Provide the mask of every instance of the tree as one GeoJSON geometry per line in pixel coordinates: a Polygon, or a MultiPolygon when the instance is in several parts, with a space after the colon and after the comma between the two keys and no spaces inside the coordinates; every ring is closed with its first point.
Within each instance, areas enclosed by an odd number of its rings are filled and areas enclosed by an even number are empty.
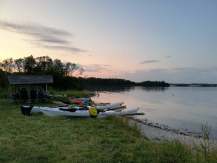
{"type": "Polygon", "coordinates": [[[15,69],[14,62],[12,58],[7,59],[3,60],[2,65],[3,70],[7,72],[11,72],[10,73],[15,69]]]}
{"type": "Polygon", "coordinates": [[[24,70],[24,59],[22,58],[18,58],[20,59],[17,59],[14,61],[16,69],[19,73],[23,72],[24,70]]]}
{"type": "Polygon", "coordinates": [[[24,60],[24,72],[29,73],[29,74],[34,73],[34,69],[36,65],[36,62],[33,56],[31,54],[29,57],[25,57],[24,60]]]}
{"type": "Polygon", "coordinates": [[[52,71],[57,74],[62,75],[64,74],[64,64],[60,61],[62,60],[56,59],[53,61],[53,67],[52,71]]]}
{"type": "Polygon", "coordinates": [[[38,72],[43,73],[48,73],[52,71],[53,67],[53,61],[50,57],[46,56],[40,56],[42,57],[38,57],[34,60],[36,60],[36,66],[35,70],[38,72]]]}
{"type": "Polygon", "coordinates": [[[3,71],[3,64],[4,63],[0,62],[0,71],[3,71]]]}
{"type": "Polygon", "coordinates": [[[6,72],[4,72],[0,67],[0,89],[2,87],[3,88],[7,86],[8,84],[7,80],[7,76],[6,72]]]}
{"type": "Polygon", "coordinates": [[[64,72],[65,76],[72,76],[72,75],[74,71],[79,69],[79,66],[77,64],[69,62],[67,62],[64,67],[64,72]]]}

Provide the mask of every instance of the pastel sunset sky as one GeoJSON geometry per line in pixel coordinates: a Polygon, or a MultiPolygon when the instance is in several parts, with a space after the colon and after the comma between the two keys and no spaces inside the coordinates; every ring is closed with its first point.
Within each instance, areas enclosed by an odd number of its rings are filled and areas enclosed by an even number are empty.
{"type": "Polygon", "coordinates": [[[12,57],[17,58],[27,56],[31,54],[35,57],[45,55],[63,60],[77,63],[84,67],[85,70],[82,76],[90,76],[110,78],[111,77],[123,78],[136,81],[151,80],[164,80],[170,82],[180,82],[217,83],[217,0],[0,0],[0,60],[12,57]]]}

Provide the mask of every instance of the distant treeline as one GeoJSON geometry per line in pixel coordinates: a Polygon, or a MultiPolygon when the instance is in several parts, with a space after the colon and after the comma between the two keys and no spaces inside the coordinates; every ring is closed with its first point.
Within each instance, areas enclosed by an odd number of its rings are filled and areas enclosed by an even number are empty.
{"type": "Polygon", "coordinates": [[[175,84],[170,84],[171,86],[182,87],[217,87],[217,84],[202,83],[196,83],[188,84],[182,83],[179,83],[175,84]]]}
{"type": "Polygon", "coordinates": [[[145,81],[141,82],[135,84],[138,86],[151,87],[169,87],[170,85],[170,84],[163,81],[145,81]]]}
{"type": "Polygon", "coordinates": [[[123,90],[133,86],[153,87],[169,87],[169,84],[164,82],[153,81],[149,81],[138,83],[129,80],[121,79],[110,79],[96,78],[92,77],[90,78],[74,77],[70,77],[66,76],[68,77],[60,78],[58,79],[54,78],[54,82],[53,86],[56,88],[60,88],[60,87],[64,89],[72,88],[83,89],[96,90],[100,90],[115,89],[113,90],[119,89],[123,90]]]}
{"type": "Polygon", "coordinates": [[[3,60],[0,64],[0,87],[8,87],[7,76],[9,74],[48,74],[53,76],[54,80],[53,87],[59,89],[88,89],[103,90],[109,87],[116,89],[120,89],[134,86],[153,87],[168,87],[169,85],[168,83],[161,81],[162,82],[157,81],[153,81],[135,82],[129,80],[121,79],[108,79],[96,78],[90,77],[92,78],[73,77],[73,73],[76,71],[83,71],[82,67],[74,63],[69,62],[65,63],[58,59],[54,59],[54,60],[47,56],[45,56],[34,58],[33,56],[23,57],[25,58],[14,59],[10,58],[10,59],[3,60]]]}

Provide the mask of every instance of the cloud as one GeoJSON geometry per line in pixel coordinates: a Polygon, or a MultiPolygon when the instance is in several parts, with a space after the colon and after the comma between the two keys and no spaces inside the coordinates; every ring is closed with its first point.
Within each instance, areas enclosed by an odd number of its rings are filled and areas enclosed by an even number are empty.
{"type": "Polygon", "coordinates": [[[28,39],[28,41],[41,47],[54,50],[58,50],[76,52],[84,52],[84,50],[72,46],[70,41],[68,39],[72,37],[72,34],[69,32],[65,30],[55,28],[51,27],[44,26],[39,24],[31,24],[33,23],[28,24],[16,23],[11,22],[3,21],[0,20],[0,29],[21,34],[30,37],[30,39],[28,39]]]}
{"type": "Polygon", "coordinates": [[[197,73],[195,72],[206,73],[213,72],[217,72],[217,67],[179,67],[171,69],[171,71],[178,72],[190,72],[195,73],[193,72],[197,73]]]}
{"type": "Polygon", "coordinates": [[[160,62],[160,60],[156,60],[152,59],[154,60],[145,60],[140,63],[141,64],[147,64],[160,62]]]}
{"type": "MultiPolygon", "coordinates": [[[[159,60],[155,59],[151,59],[149,60],[145,60],[139,63],[142,64],[148,64],[162,62],[159,60]]],[[[168,59],[172,57],[173,56],[167,55],[167,57],[166,55],[164,59],[168,59]]]]}
{"type": "Polygon", "coordinates": [[[84,72],[100,72],[107,71],[111,71],[110,66],[110,65],[96,64],[89,64],[91,65],[86,65],[82,66],[84,70],[84,72]]]}
{"type": "Polygon", "coordinates": [[[69,51],[74,52],[85,52],[85,50],[82,50],[82,49],[71,46],[67,46],[57,45],[43,45],[44,48],[55,50],[62,50],[67,51],[71,52],[69,51]]]}

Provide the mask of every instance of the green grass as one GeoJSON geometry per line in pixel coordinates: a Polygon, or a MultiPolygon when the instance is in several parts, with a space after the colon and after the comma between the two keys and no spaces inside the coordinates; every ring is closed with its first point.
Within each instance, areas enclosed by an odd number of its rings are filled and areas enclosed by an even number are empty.
{"type": "MultiPolygon", "coordinates": [[[[53,118],[44,116],[40,114],[36,114],[30,117],[25,117],[20,114],[19,105],[13,104],[9,100],[1,98],[0,101],[0,162],[18,162],[22,163],[29,162],[59,162],[109,162],[148,162],[156,163],[160,162],[165,163],[206,162],[201,151],[197,150],[193,151],[189,147],[182,145],[178,142],[163,142],[157,143],[146,139],[134,128],[129,127],[123,120],[118,118],[96,119],[80,119],[53,118]]],[[[209,162],[217,162],[217,156],[214,152],[209,154],[209,162]]]]}
{"type": "Polygon", "coordinates": [[[78,97],[76,98],[83,97],[88,97],[94,94],[95,93],[85,90],[81,91],[77,90],[71,90],[59,91],[52,89],[49,90],[50,94],[54,95],[58,95],[57,94],[62,96],[69,97],[78,97]]]}
{"type": "Polygon", "coordinates": [[[83,97],[89,97],[95,94],[93,93],[95,92],[91,92],[86,90],[81,91],[75,90],[71,90],[59,91],[52,89],[50,89],[49,92],[49,94],[54,96],[53,99],[54,100],[61,101],[65,103],[70,103],[70,99],[69,101],[68,97],[74,97],[78,98],[83,97]]]}
{"type": "Polygon", "coordinates": [[[4,98],[2,99],[7,98],[8,94],[8,89],[6,88],[1,88],[0,86],[0,99],[4,98]]]}

